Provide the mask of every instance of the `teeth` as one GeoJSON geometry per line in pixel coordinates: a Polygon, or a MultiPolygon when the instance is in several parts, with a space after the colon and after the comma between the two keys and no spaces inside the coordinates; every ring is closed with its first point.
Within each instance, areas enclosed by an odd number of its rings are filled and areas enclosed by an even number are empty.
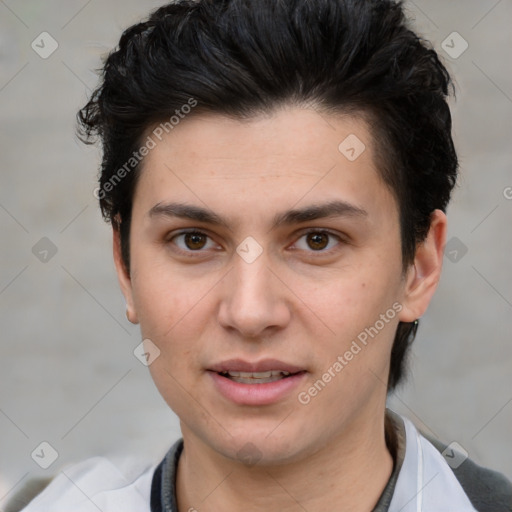
{"type": "Polygon", "coordinates": [[[277,381],[285,377],[290,375],[290,372],[284,371],[270,370],[272,371],[258,372],[239,372],[235,371],[221,372],[223,375],[228,376],[233,380],[240,383],[253,384],[259,384],[277,381]]]}
{"type": "Polygon", "coordinates": [[[272,371],[267,371],[265,372],[241,372],[240,371],[239,376],[245,378],[267,378],[271,376],[272,375],[272,371]]]}

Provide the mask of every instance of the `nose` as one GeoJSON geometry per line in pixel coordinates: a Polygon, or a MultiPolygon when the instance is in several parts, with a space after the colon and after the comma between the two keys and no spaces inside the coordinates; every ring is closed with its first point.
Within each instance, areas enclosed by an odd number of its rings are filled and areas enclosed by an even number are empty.
{"type": "Polygon", "coordinates": [[[233,268],[223,281],[223,294],[218,314],[218,321],[224,328],[237,331],[243,338],[257,340],[285,327],[289,322],[291,317],[289,297],[289,290],[278,277],[278,272],[272,269],[264,252],[257,260],[249,263],[236,255],[233,268]]]}

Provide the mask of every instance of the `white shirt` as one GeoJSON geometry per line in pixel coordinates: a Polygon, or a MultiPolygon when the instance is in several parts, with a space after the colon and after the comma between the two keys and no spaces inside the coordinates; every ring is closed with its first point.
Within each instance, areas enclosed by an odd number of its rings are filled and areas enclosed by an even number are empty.
{"type": "MultiPolygon", "coordinates": [[[[142,464],[133,459],[125,459],[114,464],[104,457],[94,457],[66,468],[51,482],[49,486],[26,507],[22,512],[150,512],[150,501],[152,478],[157,465],[142,464]]],[[[447,463],[435,447],[419,433],[413,424],[402,416],[405,426],[405,436],[406,440],[405,455],[388,512],[476,512],[460,484],[447,463]]]]}
{"type": "Polygon", "coordinates": [[[127,459],[114,463],[104,457],[93,457],[79,463],[64,468],[40,495],[36,496],[23,511],[28,512],[150,512],[150,495],[152,479],[156,465],[144,465],[133,459],[127,459]]]}

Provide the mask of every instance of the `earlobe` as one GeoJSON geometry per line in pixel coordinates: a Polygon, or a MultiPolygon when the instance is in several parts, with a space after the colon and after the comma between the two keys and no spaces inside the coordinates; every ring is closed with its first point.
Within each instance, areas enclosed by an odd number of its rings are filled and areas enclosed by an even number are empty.
{"type": "Polygon", "coordinates": [[[134,324],[138,324],[139,323],[134,305],[132,287],[132,283],[130,275],[125,266],[122,256],[120,233],[118,229],[113,228],[113,256],[119,283],[126,302],[126,316],[129,321],[134,324]]]}
{"type": "Polygon", "coordinates": [[[130,307],[129,307],[127,303],[126,308],[126,316],[129,322],[133,324],[137,324],[139,323],[137,318],[135,314],[135,317],[132,312],[130,307]]]}
{"type": "Polygon", "coordinates": [[[441,274],[446,234],[447,223],[446,216],[441,210],[436,210],[432,213],[430,228],[426,239],[417,247],[414,261],[407,274],[404,294],[403,307],[399,317],[402,322],[413,322],[424,314],[437,287],[441,274]]]}

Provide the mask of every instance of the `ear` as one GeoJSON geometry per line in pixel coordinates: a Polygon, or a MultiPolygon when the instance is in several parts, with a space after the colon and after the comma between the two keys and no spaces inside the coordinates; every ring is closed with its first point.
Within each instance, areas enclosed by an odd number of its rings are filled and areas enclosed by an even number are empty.
{"type": "Polygon", "coordinates": [[[113,256],[120,287],[126,302],[126,315],[129,321],[134,324],[139,324],[133,299],[133,298],[131,277],[127,270],[122,257],[120,233],[119,229],[113,228],[113,256]]]}
{"type": "Polygon", "coordinates": [[[446,215],[440,210],[435,210],[431,215],[431,222],[429,231],[425,240],[417,247],[414,262],[407,271],[402,310],[398,318],[403,322],[413,322],[424,314],[437,287],[441,274],[444,250],[446,239],[447,222],[446,215]]]}

